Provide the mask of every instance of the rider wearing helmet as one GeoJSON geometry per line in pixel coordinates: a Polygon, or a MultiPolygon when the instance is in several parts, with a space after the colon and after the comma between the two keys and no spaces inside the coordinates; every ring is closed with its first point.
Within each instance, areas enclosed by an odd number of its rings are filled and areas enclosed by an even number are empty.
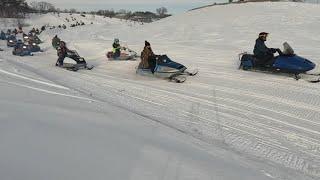
{"type": "Polygon", "coordinates": [[[119,41],[120,40],[116,38],[115,40],[114,38],[113,49],[113,58],[116,59],[120,57],[121,53],[121,46],[119,41]]]}
{"type": "Polygon", "coordinates": [[[66,57],[68,57],[74,60],[78,64],[83,64],[87,62],[82,58],[82,60],[79,59],[81,59],[78,55],[76,56],[68,56],[68,52],[72,54],[73,53],[75,52],[71,50],[70,50],[66,47],[66,43],[64,41],[60,41],[59,46],[57,49],[58,61],[57,59],[56,66],[60,66],[61,67],[63,66],[63,62],[66,57]]]}
{"type": "Polygon", "coordinates": [[[270,48],[268,48],[265,44],[265,42],[267,39],[269,33],[265,32],[261,32],[260,34],[259,32],[259,37],[257,38],[256,43],[254,49],[254,54],[255,56],[258,60],[257,64],[264,66],[272,65],[272,64],[274,60],[274,55],[277,51],[279,54],[283,54],[282,53],[280,49],[270,48]]]}
{"type": "Polygon", "coordinates": [[[260,65],[265,66],[272,65],[274,60],[274,55],[277,51],[280,54],[282,54],[280,49],[268,48],[265,44],[265,42],[269,33],[265,32],[261,32],[260,34],[259,32],[259,36],[256,41],[254,49],[254,55],[258,60],[257,64],[260,65]]]}

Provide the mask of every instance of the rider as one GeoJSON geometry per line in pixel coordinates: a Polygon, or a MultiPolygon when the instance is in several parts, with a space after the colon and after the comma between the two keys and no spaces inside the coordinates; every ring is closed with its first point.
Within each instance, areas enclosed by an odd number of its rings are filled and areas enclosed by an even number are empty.
{"type": "Polygon", "coordinates": [[[120,57],[121,53],[121,46],[119,41],[120,40],[116,38],[115,40],[114,38],[114,42],[112,46],[113,46],[113,58],[116,59],[120,57]]]}
{"type": "Polygon", "coordinates": [[[274,60],[274,55],[277,51],[281,56],[282,53],[280,49],[268,48],[265,44],[265,42],[269,33],[265,32],[261,32],[259,35],[259,36],[256,41],[254,49],[254,55],[258,60],[258,64],[263,66],[267,66],[272,64],[274,60]]]}
{"type": "MultiPolygon", "coordinates": [[[[60,41],[59,47],[58,47],[57,51],[58,59],[56,63],[56,66],[60,66],[61,68],[63,66],[63,62],[66,56],[67,58],[68,56],[68,52],[72,53],[74,51],[69,50],[66,46],[66,43],[64,41],[60,41]]],[[[70,57],[71,59],[75,60],[77,64],[87,63],[83,60],[82,61],[76,57],[70,57]]]]}
{"type": "Polygon", "coordinates": [[[155,69],[156,63],[156,57],[157,57],[153,52],[151,46],[151,44],[147,41],[145,41],[145,45],[143,51],[141,53],[141,61],[140,66],[141,68],[146,69],[150,68],[150,69],[153,74],[155,69]]]}
{"type": "Polygon", "coordinates": [[[52,40],[52,45],[56,50],[59,46],[59,44],[61,40],[60,41],[60,37],[59,39],[57,35],[55,35],[55,36],[52,40]]]}

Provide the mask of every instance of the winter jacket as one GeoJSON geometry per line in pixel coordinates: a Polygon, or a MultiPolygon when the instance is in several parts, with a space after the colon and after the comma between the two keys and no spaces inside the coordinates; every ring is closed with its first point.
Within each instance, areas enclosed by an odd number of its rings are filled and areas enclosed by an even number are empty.
{"type": "Polygon", "coordinates": [[[113,49],[114,57],[120,57],[121,52],[121,48],[120,44],[114,43],[113,44],[113,49]]]}
{"type": "Polygon", "coordinates": [[[145,46],[143,51],[141,53],[141,68],[147,69],[148,67],[149,69],[149,60],[150,58],[154,58],[155,56],[155,55],[152,50],[150,46],[149,45],[149,49],[147,46],[145,46]]]}
{"type": "Polygon", "coordinates": [[[61,57],[66,57],[67,56],[67,52],[70,50],[65,46],[61,45],[60,46],[57,51],[58,56],[61,57]]]}
{"type": "Polygon", "coordinates": [[[262,39],[258,38],[256,41],[256,43],[254,49],[254,55],[259,59],[265,59],[265,57],[270,57],[268,56],[273,55],[273,50],[272,48],[268,48],[265,44],[265,43],[262,39]]]}

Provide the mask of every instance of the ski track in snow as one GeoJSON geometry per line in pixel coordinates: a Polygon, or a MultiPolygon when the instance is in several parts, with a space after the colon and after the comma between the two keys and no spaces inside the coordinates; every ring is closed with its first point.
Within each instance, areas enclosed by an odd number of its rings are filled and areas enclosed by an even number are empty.
{"type": "Polygon", "coordinates": [[[52,87],[63,89],[69,90],[68,88],[54,84],[46,82],[41,81],[39,80],[33,79],[29,77],[24,76],[13,73],[0,69],[0,73],[12,76],[18,78],[19,78],[30,81],[35,82],[37,83],[46,85],[52,87]]]}
{"type": "MultiPolygon", "coordinates": [[[[23,69],[32,70],[52,83],[41,81],[0,69],[0,73],[36,83],[65,90],[69,89],[77,91],[90,97],[82,99],[109,102],[160,122],[209,143],[222,142],[228,147],[246,156],[253,156],[263,160],[267,160],[298,171],[316,178],[320,178],[320,106],[319,84],[311,84],[301,81],[296,81],[289,77],[270,74],[262,74],[237,70],[237,54],[252,47],[258,32],[263,31],[271,32],[269,46],[280,47],[282,41],[294,42],[294,46],[298,54],[306,57],[320,64],[318,48],[320,36],[317,32],[320,27],[314,24],[320,20],[317,14],[320,10],[318,5],[290,3],[248,3],[246,4],[212,7],[190,12],[143,26],[129,26],[124,22],[118,22],[114,20],[105,25],[103,23],[91,26],[74,29],[76,32],[67,31],[58,33],[72,47],[79,51],[80,56],[88,57],[88,62],[97,66],[91,71],[70,72],[51,66],[56,60],[55,52],[51,49],[44,53],[36,56],[16,59],[8,54],[4,54],[6,60],[23,69]],[[120,37],[130,48],[140,52],[145,39],[150,40],[156,54],[168,53],[169,57],[191,68],[199,68],[199,75],[190,78],[183,84],[177,84],[158,79],[147,77],[142,77],[135,74],[135,68],[139,62],[108,62],[103,55],[111,44],[113,37],[120,37]],[[234,15],[225,13],[233,11],[234,15]],[[260,14],[262,7],[265,11],[260,14]],[[302,26],[297,28],[296,23],[302,26]],[[189,23],[184,23],[187,18],[189,23]],[[265,19],[262,23],[261,18],[265,19]]],[[[18,85],[48,93],[78,98],[82,97],[67,95],[26,85],[18,85]]],[[[45,47],[50,47],[50,37],[57,32],[48,30],[41,38],[46,38],[45,47]]],[[[270,173],[265,172],[267,176],[273,177],[270,173]]],[[[44,21],[39,20],[39,24],[44,21]]]]}
{"type": "Polygon", "coordinates": [[[60,93],[44,89],[34,87],[26,85],[24,85],[16,83],[5,81],[0,81],[1,82],[2,82],[13,85],[22,87],[30,89],[41,92],[47,93],[49,94],[62,96],[72,98],[84,100],[91,101],[95,101],[95,100],[87,98],[76,96],[60,93]]]}

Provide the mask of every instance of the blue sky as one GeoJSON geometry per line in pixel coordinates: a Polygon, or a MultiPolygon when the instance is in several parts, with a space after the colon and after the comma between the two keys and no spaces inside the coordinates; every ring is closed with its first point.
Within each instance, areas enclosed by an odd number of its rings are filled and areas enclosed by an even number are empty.
{"type": "MultiPolygon", "coordinates": [[[[68,8],[66,9],[75,8],[81,10],[89,10],[108,9],[112,9],[116,10],[123,9],[135,11],[139,10],[144,11],[151,11],[155,12],[155,9],[159,7],[166,7],[170,13],[176,14],[177,13],[184,12],[190,9],[201,6],[214,3],[215,2],[225,2],[228,0],[43,0],[53,4],[57,7],[63,9],[68,8]]],[[[28,0],[28,2],[35,1],[44,1],[42,0],[28,0]]]]}

